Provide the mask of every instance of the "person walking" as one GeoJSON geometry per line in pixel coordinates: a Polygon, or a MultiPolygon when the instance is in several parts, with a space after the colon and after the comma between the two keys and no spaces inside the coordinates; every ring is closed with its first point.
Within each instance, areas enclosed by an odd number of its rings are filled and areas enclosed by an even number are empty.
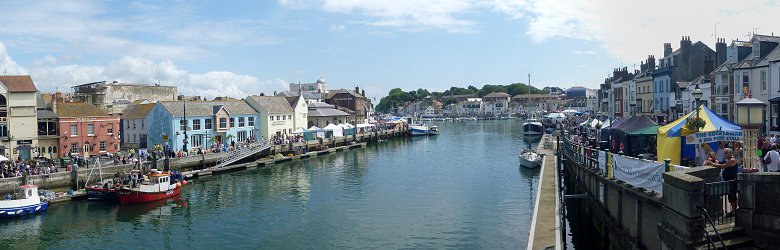
{"type": "Polygon", "coordinates": [[[726,216],[734,216],[737,208],[737,197],[736,195],[738,170],[739,166],[737,163],[736,159],[733,158],[733,150],[729,148],[725,148],[723,151],[724,157],[724,161],[720,161],[712,166],[722,169],[722,173],[721,173],[723,181],[729,181],[730,191],[728,195],[728,200],[731,206],[731,210],[727,214],[726,216]]]}
{"type": "Polygon", "coordinates": [[[778,145],[773,145],[771,149],[767,153],[765,157],[764,156],[763,161],[765,164],[765,171],[770,172],[776,172],[780,171],[780,152],[778,152],[778,148],[780,148],[778,145]]]}

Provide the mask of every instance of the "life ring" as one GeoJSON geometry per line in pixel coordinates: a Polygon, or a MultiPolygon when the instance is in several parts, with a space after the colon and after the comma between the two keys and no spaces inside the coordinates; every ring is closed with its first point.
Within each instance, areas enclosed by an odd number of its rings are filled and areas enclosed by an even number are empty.
{"type": "Polygon", "coordinates": [[[30,197],[32,196],[32,191],[33,190],[29,189],[27,191],[27,196],[30,197]]]}

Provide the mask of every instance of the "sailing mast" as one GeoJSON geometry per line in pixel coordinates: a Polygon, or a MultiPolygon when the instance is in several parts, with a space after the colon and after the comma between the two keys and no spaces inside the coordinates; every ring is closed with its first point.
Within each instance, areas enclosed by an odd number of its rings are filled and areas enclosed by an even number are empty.
{"type": "Polygon", "coordinates": [[[530,106],[531,100],[531,75],[529,72],[528,77],[528,95],[527,110],[529,118],[532,118],[531,110],[530,106]]]}

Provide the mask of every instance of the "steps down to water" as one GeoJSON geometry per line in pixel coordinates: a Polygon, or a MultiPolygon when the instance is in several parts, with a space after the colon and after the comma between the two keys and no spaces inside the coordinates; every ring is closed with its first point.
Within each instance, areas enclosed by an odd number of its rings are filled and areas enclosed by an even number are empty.
{"type": "Polygon", "coordinates": [[[715,249],[723,249],[724,244],[726,249],[753,249],[752,244],[753,240],[745,234],[744,229],[735,225],[733,222],[728,224],[718,225],[715,226],[719,235],[723,240],[723,246],[721,243],[712,227],[708,225],[707,228],[707,233],[714,244],[714,248],[706,239],[695,248],[700,250],[715,249]]]}

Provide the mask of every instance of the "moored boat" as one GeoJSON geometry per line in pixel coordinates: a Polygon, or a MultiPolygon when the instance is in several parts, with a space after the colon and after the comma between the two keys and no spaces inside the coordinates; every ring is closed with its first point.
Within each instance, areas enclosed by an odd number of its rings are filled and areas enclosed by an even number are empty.
{"type": "Polygon", "coordinates": [[[123,204],[128,204],[143,203],[170,198],[179,195],[181,191],[181,185],[186,182],[181,183],[177,180],[173,180],[171,174],[153,170],[152,173],[147,175],[147,181],[142,182],[133,188],[123,188],[118,191],[119,200],[123,204]]]}
{"type": "Polygon", "coordinates": [[[521,167],[522,166],[531,169],[541,167],[542,155],[530,149],[526,149],[521,153],[519,157],[521,167]]]}
{"type": "Polygon", "coordinates": [[[523,123],[523,135],[531,136],[535,136],[542,135],[545,133],[545,128],[538,120],[534,119],[528,119],[527,121],[523,123]]]}
{"type": "Polygon", "coordinates": [[[86,187],[87,194],[89,200],[98,201],[118,201],[119,199],[117,192],[118,188],[116,188],[112,179],[107,179],[102,182],[86,187]]]}
{"type": "Polygon", "coordinates": [[[429,128],[428,134],[431,135],[438,135],[440,131],[439,130],[438,126],[434,125],[431,125],[429,128]]]}
{"type": "Polygon", "coordinates": [[[19,187],[16,193],[7,195],[4,200],[0,200],[0,218],[5,217],[13,217],[37,213],[46,210],[48,207],[48,203],[39,196],[37,186],[33,185],[24,185],[19,187]]]}

